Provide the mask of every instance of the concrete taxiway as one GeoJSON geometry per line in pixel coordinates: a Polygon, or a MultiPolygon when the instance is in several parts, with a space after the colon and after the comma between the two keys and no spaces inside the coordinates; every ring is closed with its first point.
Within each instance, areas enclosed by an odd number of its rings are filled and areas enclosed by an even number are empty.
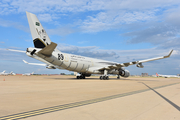
{"type": "Polygon", "coordinates": [[[85,120],[121,120],[119,119],[127,120],[169,120],[173,119],[178,120],[180,119],[180,79],[176,78],[157,78],[131,77],[124,79],[117,80],[115,77],[111,77],[110,80],[99,80],[99,78],[93,76],[84,80],[79,79],[75,79],[75,76],[0,76],[0,120],[7,119],[11,120],[14,119],[39,120],[43,119],[44,120],[85,120]]]}

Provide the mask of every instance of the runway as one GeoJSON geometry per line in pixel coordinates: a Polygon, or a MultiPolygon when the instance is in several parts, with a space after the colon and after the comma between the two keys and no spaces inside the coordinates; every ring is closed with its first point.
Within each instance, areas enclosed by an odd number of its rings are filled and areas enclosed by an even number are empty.
{"type": "Polygon", "coordinates": [[[59,119],[70,120],[68,119],[79,120],[84,119],[95,120],[126,119],[128,120],[135,119],[139,120],[140,119],[144,120],[145,119],[149,120],[154,119],[180,119],[180,115],[179,114],[180,110],[179,105],[180,107],[180,91],[179,93],[180,85],[180,79],[170,78],[166,79],[162,78],[140,78],[142,77],[135,78],[135,77],[124,79],[118,80],[112,77],[109,81],[100,80],[96,77],[88,78],[90,79],[80,80],[74,79],[74,76],[9,76],[5,76],[7,78],[3,78],[4,76],[0,76],[1,81],[0,82],[0,95],[1,101],[0,106],[0,119],[3,120],[27,119],[31,120],[37,119],[37,120],[41,119],[45,120],[54,119],[54,120],[59,119]],[[171,109],[174,113],[168,113],[171,109]],[[151,115],[143,116],[146,114],[150,114],[151,115]],[[164,104],[166,106],[159,107],[164,104]],[[160,113],[156,116],[153,116],[158,113],[160,113]]]}

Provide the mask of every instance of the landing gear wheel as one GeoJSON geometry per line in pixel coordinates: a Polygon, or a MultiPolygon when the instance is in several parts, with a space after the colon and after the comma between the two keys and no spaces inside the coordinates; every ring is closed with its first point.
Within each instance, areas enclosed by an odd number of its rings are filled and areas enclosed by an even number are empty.
{"type": "Polygon", "coordinates": [[[120,75],[119,76],[118,74],[117,79],[120,79],[120,75]]]}
{"type": "Polygon", "coordinates": [[[103,80],[109,80],[109,76],[100,76],[100,78],[98,79],[103,80]]]}
{"type": "Polygon", "coordinates": [[[75,78],[80,79],[85,79],[85,75],[81,74],[79,77],[79,75],[75,78]]]}

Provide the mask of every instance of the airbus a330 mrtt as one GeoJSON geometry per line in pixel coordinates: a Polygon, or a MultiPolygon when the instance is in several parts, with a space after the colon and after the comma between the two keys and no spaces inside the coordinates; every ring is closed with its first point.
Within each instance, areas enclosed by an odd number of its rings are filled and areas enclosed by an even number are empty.
{"type": "MultiPolygon", "coordinates": [[[[129,77],[130,73],[128,70],[124,69],[124,67],[127,67],[131,65],[135,65],[135,63],[137,67],[141,68],[145,67],[141,63],[157,60],[166,58],[170,57],[170,56],[173,51],[172,49],[169,54],[167,56],[163,56],[154,58],[137,61],[128,62],[122,63],[120,63],[109,61],[98,59],[87,57],[71,54],[64,53],[60,51],[56,48],[57,44],[51,41],[42,25],[36,16],[37,15],[31,14],[33,13],[26,12],[28,21],[29,23],[31,34],[33,39],[34,47],[31,47],[27,48],[26,53],[28,56],[36,59],[40,61],[45,63],[46,64],[31,63],[25,62],[32,65],[37,65],[46,66],[46,68],[51,69],[65,69],[71,71],[73,71],[79,73],[79,74],[76,79],[85,79],[85,77],[88,77],[92,75],[90,74],[101,74],[100,79],[109,79],[108,74],[113,74],[118,75],[119,80],[120,76],[125,77],[129,77]]],[[[19,50],[14,50],[17,51],[19,50]]]]}

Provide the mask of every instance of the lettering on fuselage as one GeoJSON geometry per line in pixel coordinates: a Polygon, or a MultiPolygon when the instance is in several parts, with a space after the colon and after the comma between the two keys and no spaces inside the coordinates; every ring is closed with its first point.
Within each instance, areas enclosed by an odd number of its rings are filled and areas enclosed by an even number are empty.
{"type": "Polygon", "coordinates": [[[89,63],[91,63],[91,61],[86,59],[86,58],[81,56],[71,55],[71,61],[74,61],[72,62],[77,61],[83,61],[89,63]]]}
{"type": "Polygon", "coordinates": [[[91,59],[86,58],[86,57],[75,55],[59,53],[57,55],[56,53],[58,61],[62,63],[60,64],[59,65],[59,66],[64,68],[65,69],[72,71],[81,72],[86,72],[88,70],[92,63],[91,59]]]}

